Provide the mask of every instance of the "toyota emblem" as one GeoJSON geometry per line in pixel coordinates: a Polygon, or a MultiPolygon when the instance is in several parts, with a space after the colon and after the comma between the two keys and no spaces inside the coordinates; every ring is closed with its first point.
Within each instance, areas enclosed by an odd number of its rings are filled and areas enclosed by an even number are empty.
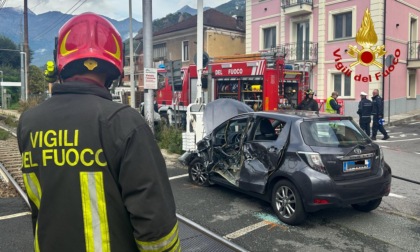
{"type": "Polygon", "coordinates": [[[354,153],[359,154],[363,153],[362,152],[362,150],[358,148],[355,148],[354,151],[354,153]]]}

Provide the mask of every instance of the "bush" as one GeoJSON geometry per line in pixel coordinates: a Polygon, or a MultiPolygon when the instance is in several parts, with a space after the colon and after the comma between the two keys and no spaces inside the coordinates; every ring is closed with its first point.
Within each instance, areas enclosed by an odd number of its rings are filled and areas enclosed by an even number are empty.
{"type": "Polygon", "coordinates": [[[0,140],[7,140],[9,137],[10,136],[8,132],[2,129],[0,129],[0,140]]]}
{"type": "Polygon", "coordinates": [[[178,128],[172,127],[169,126],[163,123],[161,123],[156,127],[155,128],[155,136],[158,142],[160,148],[165,149],[172,153],[181,154],[183,153],[182,148],[182,130],[178,128]]]}
{"type": "Polygon", "coordinates": [[[10,126],[12,127],[16,127],[18,126],[18,122],[15,116],[7,116],[5,120],[4,121],[5,124],[10,126]]]}
{"type": "Polygon", "coordinates": [[[19,104],[18,110],[21,114],[22,113],[29,109],[38,105],[44,101],[44,98],[41,96],[31,96],[33,97],[29,97],[27,101],[20,101],[19,104]]]}

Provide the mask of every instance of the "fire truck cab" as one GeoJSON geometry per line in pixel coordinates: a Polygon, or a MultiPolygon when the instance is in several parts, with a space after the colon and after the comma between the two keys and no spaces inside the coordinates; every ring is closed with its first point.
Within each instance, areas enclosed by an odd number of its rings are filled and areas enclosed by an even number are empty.
{"type": "MultiPolygon", "coordinates": [[[[274,53],[260,53],[254,54],[218,57],[213,59],[213,62],[203,69],[202,76],[202,87],[204,104],[215,99],[224,98],[230,98],[242,101],[247,104],[256,111],[261,110],[275,110],[281,108],[293,108],[297,106],[304,97],[304,90],[309,89],[309,73],[306,71],[299,71],[290,69],[286,66],[283,58],[278,56],[274,53]]],[[[169,85],[166,80],[164,87],[157,91],[157,100],[161,116],[167,118],[170,123],[185,121],[188,105],[195,102],[197,95],[197,71],[196,64],[181,68],[181,77],[182,81],[180,85],[169,85]]]]}

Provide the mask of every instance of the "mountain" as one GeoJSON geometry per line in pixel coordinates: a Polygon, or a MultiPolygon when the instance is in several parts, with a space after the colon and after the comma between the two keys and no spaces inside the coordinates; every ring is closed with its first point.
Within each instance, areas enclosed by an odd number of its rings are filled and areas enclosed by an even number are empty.
{"type": "MultiPolygon", "coordinates": [[[[74,15],[66,14],[56,11],[47,12],[37,15],[28,9],[28,29],[29,47],[34,52],[31,64],[41,67],[49,60],[53,60],[53,54],[55,39],[58,33],[59,28],[74,15]]],[[[7,8],[0,8],[0,35],[7,37],[17,44],[23,43],[23,10],[16,8],[7,8]]],[[[153,27],[154,31],[170,26],[192,15],[197,15],[197,10],[186,5],[173,14],[169,14],[164,18],[153,20],[153,27]]],[[[218,11],[231,16],[245,16],[245,0],[232,0],[215,8],[218,11]]],[[[119,21],[103,16],[113,24],[120,33],[123,39],[126,40],[129,38],[129,18],[119,21]]],[[[132,25],[132,29],[136,34],[143,26],[142,22],[133,19],[132,25]]],[[[206,10],[210,7],[204,7],[203,10],[206,10]]]]}
{"type": "MultiPolygon", "coordinates": [[[[219,6],[215,7],[216,10],[227,15],[234,16],[245,16],[245,0],[232,0],[228,2],[219,6]]],[[[183,13],[187,13],[191,15],[197,15],[197,9],[191,8],[190,6],[186,5],[185,6],[178,10],[177,12],[183,13]]],[[[210,8],[208,7],[203,7],[203,11],[204,11],[210,8]]]]}
{"type": "Polygon", "coordinates": [[[185,6],[178,10],[177,12],[183,13],[187,13],[193,16],[197,14],[197,9],[194,9],[187,5],[185,5],[185,6]]]}
{"type": "MultiPolygon", "coordinates": [[[[41,67],[49,60],[53,60],[53,54],[55,39],[58,33],[59,28],[74,15],[64,14],[57,11],[46,12],[38,15],[29,10],[28,11],[28,29],[29,47],[34,52],[31,64],[41,67]]],[[[0,35],[7,37],[17,44],[21,44],[23,40],[23,10],[15,8],[6,8],[8,7],[0,9],[0,35]]],[[[119,32],[124,40],[129,38],[129,25],[130,21],[128,18],[124,20],[119,21],[103,16],[112,23],[119,32]]],[[[142,23],[134,19],[132,20],[133,31],[137,31],[142,27],[142,23]]]]}

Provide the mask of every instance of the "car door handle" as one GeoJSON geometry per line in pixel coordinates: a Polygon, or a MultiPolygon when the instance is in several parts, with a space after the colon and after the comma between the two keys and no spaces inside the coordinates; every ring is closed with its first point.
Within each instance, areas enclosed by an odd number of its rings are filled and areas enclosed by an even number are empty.
{"type": "Polygon", "coordinates": [[[272,146],[267,150],[271,153],[273,153],[277,151],[278,149],[276,147],[272,146]]]}

